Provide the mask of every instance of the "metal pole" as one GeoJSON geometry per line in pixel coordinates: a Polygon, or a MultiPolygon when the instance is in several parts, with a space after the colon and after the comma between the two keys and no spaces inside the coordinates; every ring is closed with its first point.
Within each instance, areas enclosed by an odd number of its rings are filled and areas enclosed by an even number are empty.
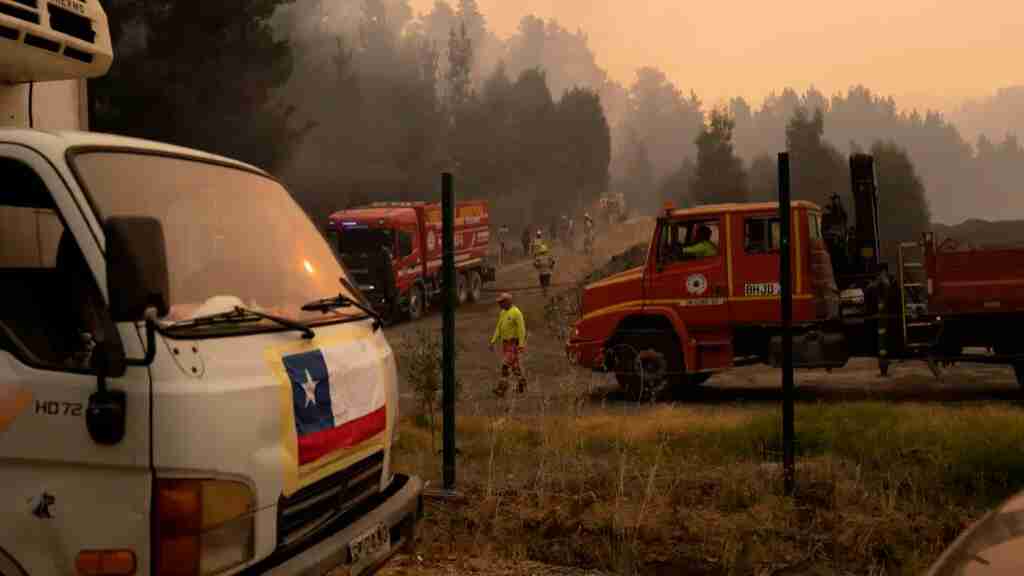
{"type": "Polygon", "coordinates": [[[789,153],[783,152],[778,155],[779,206],[780,218],[780,275],[782,334],[783,439],[784,488],[787,495],[792,495],[794,491],[794,397],[792,322],[792,278],[790,245],[791,247],[791,210],[789,153]]]}
{"type": "Polygon", "coordinates": [[[454,490],[455,482],[455,332],[456,283],[454,250],[454,221],[455,203],[452,174],[445,171],[442,175],[442,200],[443,296],[443,375],[443,482],[445,490],[454,490]]]}

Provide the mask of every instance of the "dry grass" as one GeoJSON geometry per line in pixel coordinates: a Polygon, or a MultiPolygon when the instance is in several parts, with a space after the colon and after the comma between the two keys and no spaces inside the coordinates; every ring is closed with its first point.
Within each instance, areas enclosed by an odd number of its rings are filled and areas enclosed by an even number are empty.
{"type": "MultiPolygon", "coordinates": [[[[467,561],[505,565],[525,561],[590,568],[622,574],[921,574],[962,529],[987,509],[1024,486],[1024,419],[1012,403],[936,404],[967,383],[976,388],[991,380],[1013,387],[1012,375],[982,370],[952,373],[958,383],[923,384],[904,366],[887,383],[875,379],[871,370],[853,368],[827,376],[835,390],[821,390],[825,376],[798,372],[804,401],[797,406],[798,491],[794,499],[782,495],[778,407],[759,392],[753,371],[715,379],[721,393],[693,395],[713,400],[705,405],[636,405],[601,399],[608,383],[566,368],[561,334],[550,334],[545,325],[545,302],[537,293],[515,293],[531,331],[525,369],[532,383],[528,397],[496,401],[490,393],[498,358],[485,352],[497,313],[492,304],[459,310],[457,368],[466,388],[459,398],[457,486],[469,497],[467,505],[429,505],[417,552],[424,566],[467,561]],[[900,403],[878,403],[877,398],[900,398],[900,403]],[[740,386],[741,392],[726,393],[728,386],[740,386]],[[761,400],[732,402],[742,396],[761,400]]],[[[431,449],[430,421],[405,404],[395,467],[440,484],[441,456],[431,449]]],[[[388,337],[397,348],[409,405],[414,397],[402,342],[422,337],[413,326],[390,328],[388,337]]],[[[500,272],[500,286],[514,288],[535,283],[528,266],[500,272]]],[[[558,282],[573,281],[591,263],[565,256],[556,272],[558,282]]],[[[604,246],[611,253],[629,244],[626,240],[604,246]]],[[[993,399],[977,390],[966,396],[993,399]]],[[[439,318],[426,321],[438,331],[439,318]]]]}
{"type": "MultiPolygon", "coordinates": [[[[531,560],[627,573],[718,574],[920,574],[967,524],[1024,482],[1024,424],[1017,409],[1004,406],[946,407],[860,403],[797,407],[798,493],[792,500],[783,496],[777,456],[779,423],[774,409],[735,407],[660,407],[628,414],[584,414],[570,406],[544,414],[516,415],[514,406],[500,416],[469,416],[458,419],[459,447],[458,484],[470,497],[470,505],[446,508],[430,507],[419,553],[531,560]]],[[[440,459],[430,453],[430,432],[410,420],[403,424],[396,465],[439,483],[440,459]]]]}

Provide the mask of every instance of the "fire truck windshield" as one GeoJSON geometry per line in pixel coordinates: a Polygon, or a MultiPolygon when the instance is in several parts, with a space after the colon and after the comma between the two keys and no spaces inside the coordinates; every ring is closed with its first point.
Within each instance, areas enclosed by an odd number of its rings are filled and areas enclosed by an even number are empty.
{"type": "MultiPolygon", "coordinates": [[[[165,322],[186,320],[217,307],[215,301],[231,302],[235,305],[304,322],[327,322],[350,316],[352,311],[331,312],[326,316],[318,311],[302,311],[304,303],[340,293],[350,296],[338,280],[346,273],[309,218],[278,182],[253,172],[190,159],[124,151],[89,151],[75,154],[72,159],[77,175],[101,220],[111,216],[145,215],[158,219],[163,225],[170,282],[171,311],[165,322]]],[[[217,331],[245,331],[257,328],[238,322],[217,331]]],[[[269,329],[269,324],[257,326],[261,330],[269,329]]]]}
{"type": "Polygon", "coordinates": [[[363,226],[346,226],[342,223],[341,231],[337,238],[338,246],[336,247],[342,255],[357,255],[377,253],[385,248],[393,251],[393,231],[388,229],[376,229],[363,226]]]}

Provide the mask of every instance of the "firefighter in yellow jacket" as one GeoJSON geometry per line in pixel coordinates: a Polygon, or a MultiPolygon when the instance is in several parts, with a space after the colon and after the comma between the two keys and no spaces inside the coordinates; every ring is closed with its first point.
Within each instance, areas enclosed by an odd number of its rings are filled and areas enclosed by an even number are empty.
{"type": "Polygon", "coordinates": [[[520,365],[520,354],[524,351],[526,342],[526,329],[524,317],[519,308],[512,304],[511,293],[502,293],[497,300],[501,310],[496,328],[489,347],[493,352],[494,345],[500,342],[502,349],[502,361],[501,376],[498,386],[493,390],[497,396],[504,396],[508,388],[510,372],[517,380],[517,393],[525,393],[527,382],[520,365]]]}
{"type": "Polygon", "coordinates": [[[541,231],[538,228],[532,250],[534,258],[534,265],[538,272],[541,286],[546,296],[555,262],[554,258],[547,245],[543,240],[541,231]]]}

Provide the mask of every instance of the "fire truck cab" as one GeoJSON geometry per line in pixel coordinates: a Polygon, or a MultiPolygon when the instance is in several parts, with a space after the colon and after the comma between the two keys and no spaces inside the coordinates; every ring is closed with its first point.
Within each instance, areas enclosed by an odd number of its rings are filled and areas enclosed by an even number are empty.
{"type": "MultiPolygon", "coordinates": [[[[778,345],[778,328],[781,324],[779,283],[780,223],[777,203],[715,204],[682,210],[667,209],[658,219],[644,265],[618,274],[585,287],[582,299],[582,317],[575,325],[567,348],[572,361],[598,371],[613,371],[627,395],[640,395],[648,376],[665,374],[669,382],[703,383],[712,373],[742,363],[772,362],[778,345]],[[695,248],[701,235],[711,243],[695,248]]],[[[841,331],[822,333],[819,329],[838,319],[838,295],[829,254],[821,233],[821,208],[810,202],[794,201],[792,207],[793,326],[804,331],[797,337],[804,353],[802,365],[842,366],[847,360],[841,331]]]]}

